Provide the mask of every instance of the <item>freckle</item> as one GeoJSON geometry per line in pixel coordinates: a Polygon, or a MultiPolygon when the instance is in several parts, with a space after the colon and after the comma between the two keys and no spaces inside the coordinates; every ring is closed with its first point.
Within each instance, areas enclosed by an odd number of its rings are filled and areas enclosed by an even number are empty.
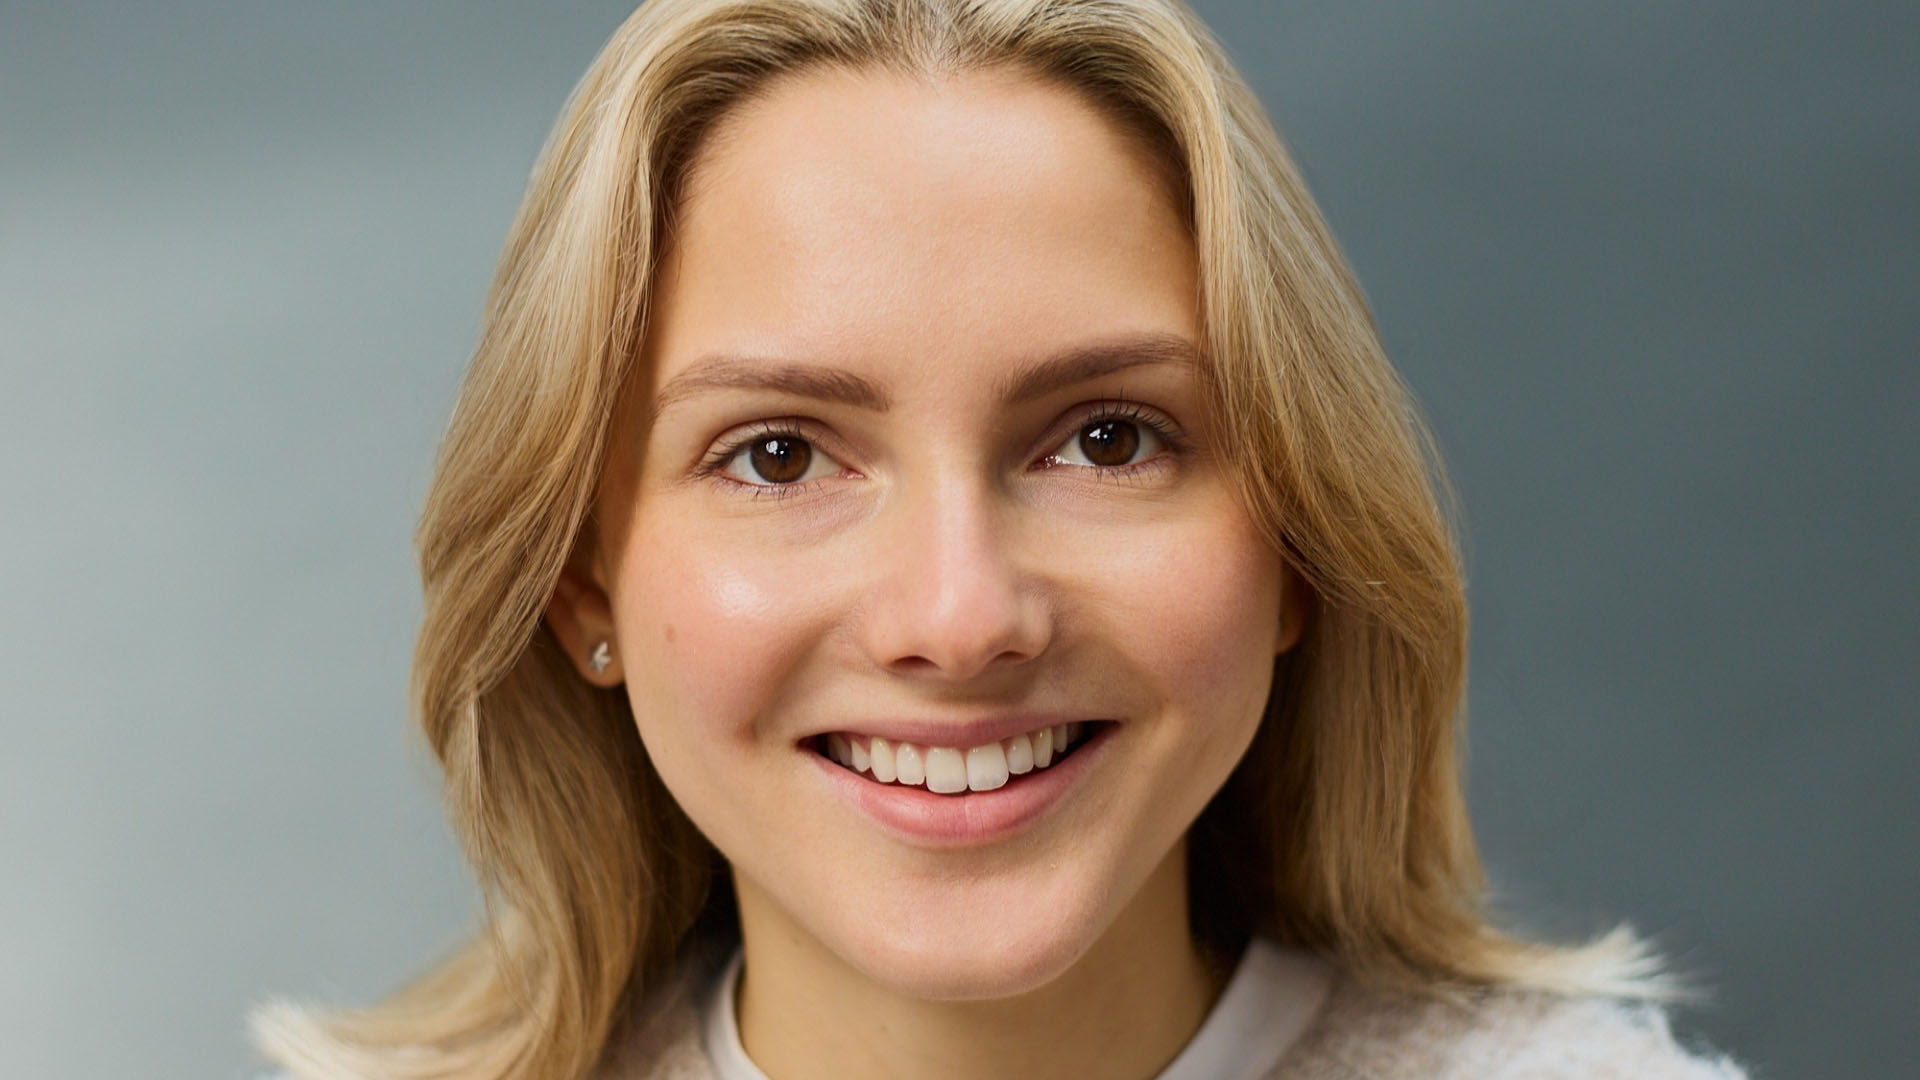
{"type": "Polygon", "coordinates": [[[664,636],[666,643],[671,644],[675,641],[677,634],[675,627],[670,622],[664,626],[664,636]]]}

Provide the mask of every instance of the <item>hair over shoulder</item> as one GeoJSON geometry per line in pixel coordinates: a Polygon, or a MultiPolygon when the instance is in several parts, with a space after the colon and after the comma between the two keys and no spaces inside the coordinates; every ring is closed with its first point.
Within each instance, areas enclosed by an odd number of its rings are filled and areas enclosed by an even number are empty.
{"type": "Polygon", "coordinates": [[[1229,466],[1256,523],[1313,589],[1314,611],[1298,647],[1277,659],[1273,691],[1251,749],[1191,831],[1191,894],[1196,935],[1214,945],[1258,934],[1321,951],[1366,981],[1440,995],[1491,983],[1660,1001],[1689,993],[1628,925],[1578,946],[1535,942],[1496,927],[1460,784],[1468,623],[1452,493],[1420,411],[1384,354],[1363,294],[1263,109],[1202,22],[1177,0],[648,0],[617,29],[570,96],[534,168],[486,300],[483,327],[441,444],[416,540],[425,600],[409,686],[410,712],[443,768],[446,811],[484,890],[486,927],[422,978],[370,1007],[344,1010],[269,1000],[250,1016],[256,1043],[298,1077],[576,1079],[591,1072],[618,1025],[700,939],[732,919],[719,857],[676,805],[649,763],[623,690],[599,690],[579,678],[541,618],[558,576],[590,520],[614,400],[637,366],[653,270],[671,237],[679,190],[714,121],[777,77],[822,65],[879,66],[928,78],[1004,65],[1081,93],[1145,140],[1174,179],[1197,245],[1209,390],[1229,466]]]}

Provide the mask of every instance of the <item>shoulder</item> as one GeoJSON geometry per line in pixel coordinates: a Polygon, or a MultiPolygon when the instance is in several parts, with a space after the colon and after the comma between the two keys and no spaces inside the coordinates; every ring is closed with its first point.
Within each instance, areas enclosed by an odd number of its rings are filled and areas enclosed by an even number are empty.
{"type": "MultiPolygon", "coordinates": [[[[626,1005],[609,1030],[598,1061],[591,1068],[586,1080],[716,1080],[715,1070],[701,1040],[701,1005],[725,953],[691,949],[626,1005]]],[[[310,1080],[307,1074],[271,1068],[253,1075],[251,1080],[310,1080]]]]}
{"type": "Polygon", "coordinates": [[[1698,1053],[1681,1045],[1671,1030],[1667,1014],[1657,1006],[1595,997],[1571,998],[1543,993],[1510,991],[1490,995],[1476,1008],[1476,1014],[1464,1027],[1457,1052],[1472,1064],[1470,1072],[1494,1078],[1521,1077],[1646,1078],[1662,1080],[1746,1080],[1745,1071],[1726,1055],[1703,1050],[1698,1053]]]}
{"type": "Polygon", "coordinates": [[[1748,1080],[1745,1071],[1726,1055],[1684,1047],[1673,1034],[1666,1013],[1656,1006],[1600,997],[1569,997],[1540,991],[1494,988],[1449,1001],[1366,987],[1342,973],[1309,1034],[1272,1080],[1292,1080],[1296,1077],[1434,1078],[1492,1080],[1748,1080]]]}

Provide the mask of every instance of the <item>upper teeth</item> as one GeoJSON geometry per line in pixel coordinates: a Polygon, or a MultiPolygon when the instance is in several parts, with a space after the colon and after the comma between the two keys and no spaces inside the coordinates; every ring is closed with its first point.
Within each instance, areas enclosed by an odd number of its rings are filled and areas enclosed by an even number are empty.
{"type": "Polygon", "coordinates": [[[994,790],[1006,784],[1010,777],[1046,767],[1081,735],[1082,724],[1076,722],[1055,725],[966,749],[927,746],[906,742],[896,742],[880,737],[837,732],[827,735],[827,752],[833,760],[878,782],[922,786],[936,793],[994,790]]]}

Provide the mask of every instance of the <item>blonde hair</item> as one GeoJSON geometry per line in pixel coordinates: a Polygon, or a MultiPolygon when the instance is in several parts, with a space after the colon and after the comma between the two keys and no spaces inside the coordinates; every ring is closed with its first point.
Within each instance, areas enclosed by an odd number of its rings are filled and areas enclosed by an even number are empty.
{"type": "Polygon", "coordinates": [[[649,764],[623,691],[596,689],[580,678],[541,619],[559,573],[590,523],[611,411],[642,342],[652,272],[671,236],[673,207],[704,135],[722,114],[781,75],[818,65],[875,66],[924,77],[1009,65],[1081,93],[1156,149],[1174,174],[1198,251],[1209,388],[1245,505],[1317,596],[1304,637],[1276,663],[1274,690],[1251,750],[1190,832],[1194,931],[1215,946],[1258,934],[1320,950],[1372,983],[1439,994],[1496,984],[1667,1001],[1689,993],[1626,924],[1577,948],[1533,943],[1495,928],[1462,794],[1459,755],[1468,626],[1449,489],[1428,429],[1381,347],[1363,296],[1262,108],[1199,19],[1176,0],[650,0],[615,32],[571,96],[533,172],[487,299],[483,330],[443,441],[417,538],[425,597],[409,695],[426,741],[444,767],[446,807],[486,896],[486,928],[424,978],[370,1008],[336,1011],[269,1001],[251,1016],[261,1050],[302,1077],[553,1079],[585,1077],[645,994],[667,980],[696,938],[730,920],[718,856],[681,812],[649,764]]]}

